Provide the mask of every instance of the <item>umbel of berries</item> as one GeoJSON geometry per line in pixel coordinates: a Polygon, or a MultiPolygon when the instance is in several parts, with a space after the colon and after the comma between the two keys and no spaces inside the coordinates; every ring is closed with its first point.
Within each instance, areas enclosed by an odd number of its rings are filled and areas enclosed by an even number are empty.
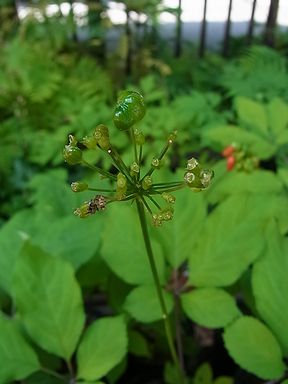
{"type": "Polygon", "coordinates": [[[153,225],[159,226],[173,218],[175,197],[173,193],[180,189],[187,187],[196,192],[202,191],[208,187],[213,177],[213,171],[202,167],[196,159],[192,158],[187,161],[186,169],[182,180],[170,182],[154,183],[152,174],[162,167],[163,160],[176,138],[177,132],[173,132],[166,138],[163,148],[151,158],[150,164],[143,165],[143,156],[145,144],[144,134],[136,124],[140,122],[145,114],[146,110],[143,96],[135,91],[125,91],[120,94],[113,115],[113,122],[120,131],[129,131],[131,140],[131,149],[135,155],[132,164],[126,164],[110,140],[109,128],[102,124],[98,125],[91,134],[78,141],[74,136],[69,135],[69,144],[64,147],[63,154],[65,161],[71,165],[80,164],[94,170],[102,177],[111,180],[111,189],[104,194],[102,189],[96,189],[85,182],[76,181],[71,184],[72,192],[79,192],[87,190],[95,191],[89,201],[84,202],[82,206],[76,209],[74,213],[81,218],[85,218],[105,209],[110,203],[130,201],[140,203],[151,218],[153,225]],[[102,150],[109,158],[117,171],[113,173],[89,163],[85,160],[85,147],[89,149],[102,150]]]}
{"type": "Polygon", "coordinates": [[[209,186],[213,177],[213,171],[204,167],[194,158],[188,159],[182,180],[167,182],[154,181],[153,176],[164,164],[163,160],[176,139],[177,131],[171,132],[168,136],[159,152],[146,161],[145,152],[145,137],[138,125],[145,115],[145,105],[143,97],[140,93],[133,91],[126,91],[120,94],[113,115],[113,121],[117,129],[128,135],[131,141],[131,150],[134,157],[130,164],[125,162],[111,140],[108,127],[102,124],[97,126],[90,134],[79,141],[73,136],[69,135],[69,144],[64,147],[63,155],[65,160],[69,165],[80,164],[90,168],[103,178],[110,180],[111,189],[97,189],[82,181],[74,181],[71,186],[72,190],[76,193],[91,191],[91,198],[76,209],[74,213],[81,218],[85,218],[106,209],[109,204],[116,202],[120,203],[131,202],[136,206],[139,218],[145,246],[155,284],[164,323],[166,336],[172,359],[178,373],[178,384],[187,383],[174,345],[170,323],[154,257],[147,224],[146,215],[150,216],[153,225],[158,227],[173,218],[175,198],[174,194],[178,189],[187,188],[196,192],[204,190],[209,186]],[[105,155],[109,157],[116,171],[110,171],[89,163],[85,158],[85,148],[103,151],[105,155]]]}

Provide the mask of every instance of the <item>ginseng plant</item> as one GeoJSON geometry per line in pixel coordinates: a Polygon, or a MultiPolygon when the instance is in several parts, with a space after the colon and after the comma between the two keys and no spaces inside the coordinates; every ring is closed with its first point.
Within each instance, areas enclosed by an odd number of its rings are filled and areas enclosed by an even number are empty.
{"type": "Polygon", "coordinates": [[[125,202],[129,201],[135,203],[138,214],[144,241],[161,308],[165,331],[170,352],[174,363],[177,368],[179,377],[179,383],[185,383],[185,375],[181,367],[174,343],[169,319],[155,262],[149,234],[146,216],[149,215],[153,226],[159,227],[173,218],[173,205],[175,201],[174,192],[187,187],[193,191],[202,191],[208,187],[213,177],[213,171],[209,169],[204,169],[195,158],[189,159],[182,180],[174,182],[153,183],[153,172],[161,167],[165,156],[175,140],[177,132],[172,132],[168,137],[160,153],[152,159],[148,167],[143,164],[143,147],[145,143],[145,137],[139,128],[134,126],[145,116],[145,105],[143,97],[140,93],[133,91],[125,91],[120,94],[114,111],[113,120],[117,129],[128,132],[134,152],[134,161],[129,165],[125,164],[117,150],[110,141],[108,128],[104,125],[98,125],[92,134],[80,140],[81,145],[91,149],[98,147],[108,155],[117,171],[113,173],[91,164],[84,160],[82,151],[75,136],[69,135],[69,144],[64,147],[63,154],[65,160],[69,165],[81,164],[90,168],[106,179],[111,181],[112,189],[98,189],[92,188],[85,182],[77,181],[72,183],[71,187],[74,192],[80,192],[86,190],[94,191],[94,196],[74,211],[79,218],[85,218],[105,209],[110,204],[114,202],[125,202]]]}

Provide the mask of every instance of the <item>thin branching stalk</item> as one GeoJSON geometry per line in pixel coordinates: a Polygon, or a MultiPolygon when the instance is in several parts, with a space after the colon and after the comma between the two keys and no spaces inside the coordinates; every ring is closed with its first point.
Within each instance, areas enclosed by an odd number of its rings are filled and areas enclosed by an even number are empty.
{"type": "Polygon", "coordinates": [[[174,344],[172,334],[170,323],[166,306],[158,273],[153,252],[149,235],[148,230],[146,218],[144,209],[143,204],[140,199],[136,199],[137,208],[143,237],[149,261],[155,285],[161,308],[164,324],[166,336],[170,352],[174,363],[177,368],[179,377],[179,384],[185,384],[185,379],[177,354],[174,344]]]}

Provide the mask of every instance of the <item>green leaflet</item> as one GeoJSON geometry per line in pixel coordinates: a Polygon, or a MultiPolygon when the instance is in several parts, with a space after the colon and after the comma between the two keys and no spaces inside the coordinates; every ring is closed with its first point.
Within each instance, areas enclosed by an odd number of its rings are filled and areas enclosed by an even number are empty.
{"type": "Polygon", "coordinates": [[[213,382],[213,372],[211,367],[209,363],[202,363],[197,369],[195,374],[193,378],[193,384],[212,384],[213,382]]]}
{"type": "Polygon", "coordinates": [[[235,105],[238,116],[240,120],[249,130],[254,131],[258,133],[266,135],[268,130],[268,124],[266,111],[263,105],[257,102],[247,98],[243,97],[235,97],[235,105]]]}
{"type": "Polygon", "coordinates": [[[267,107],[268,117],[270,126],[272,131],[276,136],[281,135],[281,133],[286,129],[287,131],[288,117],[288,106],[279,98],[273,98],[275,99],[271,100],[267,107]]]}
{"type": "Polygon", "coordinates": [[[234,383],[234,379],[231,377],[223,376],[221,376],[217,378],[213,383],[214,384],[232,384],[234,383]]]}
{"type": "Polygon", "coordinates": [[[195,289],[190,292],[181,295],[181,301],[185,314],[195,322],[207,328],[219,328],[227,325],[241,315],[241,313],[236,304],[234,298],[225,291],[221,289],[211,288],[202,288],[200,289],[195,289]]]}
{"type": "Polygon", "coordinates": [[[1,362],[0,369],[0,382],[3,383],[14,382],[14,380],[20,380],[25,378],[34,372],[40,370],[40,364],[37,356],[33,349],[26,341],[19,331],[15,322],[4,317],[4,315],[0,313],[0,358],[1,362]]]}
{"type": "Polygon", "coordinates": [[[219,179],[215,180],[207,192],[207,197],[210,203],[214,203],[218,202],[231,195],[242,193],[261,194],[281,194],[283,191],[283,187],[278,177],[274,174],[268,171],[264,170],[256,170],[251,173],[237,172],[225,172],[223,176],[219,179]]]}
{"type": "Polygon", "coordinates": [[[77,353],[77,367],[78,365],[77,375],[78,379],[83,379],[87,381],[91,381],[96,380],[104,376],[123,359],[127,351],[127,345],[128,343],[125,324],[122,317],[108,317],[97,320],[91,324],[84,334],[79,346],[77,353]]]}
{"type": "MultiPolygon", "coordinates": [[[[131,291],[127,297],[125,302],[124,307],[129,313],[133,317],[140,322],[147,323],[163,319],[163,316],[158,296],[154,284],[149,286],[140,286],[135,288],[131,291]]],[[[162,292],[164,297],[168,313],[170,313],[173,307],[173,300],[170,294],[163,290],[162,292]]]]}
{"type": "MultiPolygon", "coordinates": [[[[108,210],[103,233],[101,255],[105,261],[115,274],[125,281],[131,284],[148,284],[154,281],[153,279],[148,260],[140,227],[140,223],[135,210],[134,206],[117,204],[109,206],[108,210]]],[[[152,245],[155,255],[160,280],[164,281],[164,262],[162,249],[157,241],[152,241],[152,245]]]]}
{"type": "Polygon", "coordinates": [[[203,138],[208,141],[210,145],[215,143],[218,144],[218,149],[222,150],[224,148],[229,145],[233,143],[240,143],[246,146],[253,154],[262,159],[267,159],[272,156],[275,152],[277,148],[275,144],[271,143],[261,136],[260,136],[255,132],[246,130],[240,127],[232,125],[220,125],[212,127],[203,132],[203,138]]]}
{"type": "Polygon", "coordinates": [[[86,262],[92,258],[100,246],[100,242],[103,220],[93,218],[79,221],[71,212],[70,216],[64,217],[54,221],[54,220],[47,224],[45,230],[37,231],[32,241],[48,253],[54,256],[59,257],[68,261],[77,269],[86,262]]]}
{"type": "Polygon", "coordinates": [[[28,221],[29,219],[30,213],[29,209],[15,214],[0,230],[0,250],[1,248],[0,257],[0,286],[7,292],[5,293],[10,293],[11,281],[15,263],[26,238],[29,236],[26,232],[30,232],[30,226],[28,221]]]}
{"type": "Polygon", "coordinates": [[[154,231],[153,235],[160,239],[163,248],[165,253],[165,257],[173,268],[177,268],[187,259],[193,250],[201,229],[207,216],[207,209],[203,194],[192,194],[189,190],[184,190],[177,193],[176,201],[173,207],[175,211],[174,217],[172,221],[166,225],[154,231]]]}
{"type": "Polygon", "coordinates": [[[69,360],[75,349],[79,339],[84,323],[84,313],[82,305],[82,300],[80,288],[74,276],[74,272],[70,264],[62,260],[54,258],[38,248],[28,243],[24,248],[16,264],[13,282],[13,294],[18,311],[27,332],[34,341],[45,350],[63,358],[69,360]]]}
{"type": "Polygon", "coordinates": [[[256,301],[256,307],[261,317],[277,337],[286,356],[288,352],[288,336],[287,332],[288,322],[288,310],[287,306],[288,298],[288,282],[287,278],[288,270],[288,261],[287,257],[288,251],[288,241],[280,235],[275,221],[271,221],[266,232],[266,246],[264,252],[263,257],[256,262],[253,269],[252,282],[253,290],[256,301]]]}
{"type": "Polygon", "coordinates": [[[136,356],[144,357],[148,358],[151,357],[151,353],[148,340],[139,332],[132,330],[129,333],[128,337],[129,343],[129,352],[136,356]]]}
{"type": "Polygon", "coordinates": [[[227,286],[236,281],[250,264],[257,259],[263,247],[261,226],[262,222],[261,217],[255,217],[255,209],[251,211],[245,208],[250,206],[250,196],[235,195],[227,199],[209,215],[201,232],[197,244],[191,252],[189,260],[189,279],[192,285],[199,287],[214,287],[227,286]],[[253,232],[253,236],[249,235],[253,232]]]}
{"type": "Polygon", "coordinates": [[[244,369],[252,373],[265,380],[272,380],[281,378],[285,370],[285,367],[282,360],[282,355],[280,347],[276,339],[270,330],[265,325],[255,318],[247,316],[243,316],[237,320],[231,325],[225,329],[224,336],[225,345],[232,358],[244,369]]]}

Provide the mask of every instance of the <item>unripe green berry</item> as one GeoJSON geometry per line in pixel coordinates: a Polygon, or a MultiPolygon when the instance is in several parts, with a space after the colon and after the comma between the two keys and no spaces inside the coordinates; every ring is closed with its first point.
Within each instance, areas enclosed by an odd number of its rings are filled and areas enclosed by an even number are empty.
{"type": "Polygon", "coordinates": [[[131,176],[135,176],[135,175],[139,174],[140,170],[140,168],[138,164],[134,161],[131,165],[130,168],[130,172],[131,176]]]}
{"type": "Polygon", "coordinates": [[[115,125],[118,129],[123,131],[128,129],[138,122],[144,117],[146,110],[143,96],[139,93],[135,91],[123,91],[120,95],[117,101],[116,107],[114,113],[113,120],[115,125]]]}
{"type": "Polygon", "coordinates": [[[162,196],[163,199],[167,202],[171,204],[174,204],[176,199],[175,198],[173,195],[166,192],[163,192],[161,196],[162,196]]]}
{"type": "Polygon", "coordinates": [[[73,192],[81,192],[87,190],[88,186],[89,185],[85,182],[72,182],[71,184],[71,188],[73,192]]]}
{"type": "Polygon", "coordinates": [[[176,129],[174,132],[173,130],[173,132],[169,134],[168,139],[169,144],[171,144],[176,140],[178,132],[177,131],[176,129]]]}
{"type": "Polygon", "coordinates": [[[148,190],[152,185],[152,180],[151,176],[147,176],[143,179],[142,183],[142,187],[144,190],[148,190]]]}
{"type": "Polygon", "coordinates": [[[134,128],[134,131],[135,141],[137,145],[142,146],[145,144],[145,137],[141,131],[137,128],[134,128]]]}
{"type": "Polygon", "coordinates": [[[82,139],[81,143],[89,149],[95,149],[97,145],[97,141],[94,135],[92,136],[86,136],[82,139]]]}
{"type": "Polygon", "coordinates": [[[96,140],[101,149],[105,150],[109,150],[111,147],[111,145],[109,135],[108,127],[102,124],[101,124],[97,126],[94,132],[94,137],[96,140]]]}
{"type": "Polygon", "coordinates": [[[78,147],[74,146],[69,145],[65,145],[65,146],[63,150],[63,157],[66,162],[71,165],[73,165],[81,163],[82,159],[82,152],[78,147]]]}
{"type": "Polygon", "coordinates": [[[116,197],[118,200],[122,200],[126,195],[127,187],[127,181],[125,175],[121,174],[123,173],[118,173],[117,177],[116,186],[116,197]]]}
{"type": "Polygon", "coordinates": [[[155,169],[159,169],[161,166],[162,165],[160,160],[157,158],[153,158],[151,164],[155,169]]]}

